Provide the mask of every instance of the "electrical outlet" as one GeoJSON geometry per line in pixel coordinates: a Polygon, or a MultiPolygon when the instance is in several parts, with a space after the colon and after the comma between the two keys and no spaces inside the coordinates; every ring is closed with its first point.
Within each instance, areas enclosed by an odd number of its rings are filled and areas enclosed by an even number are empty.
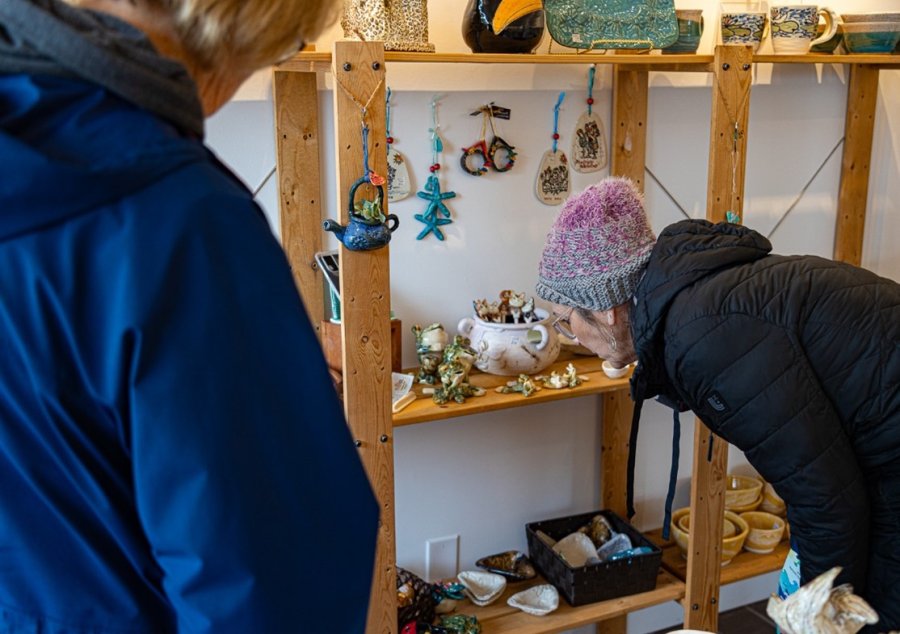
{"type": "Polygon", "coordinates": [[[455,577],[458,571],[459,547],[459,534],[426,540],[425,572],[428,581],[432,582],[455,577]]]}

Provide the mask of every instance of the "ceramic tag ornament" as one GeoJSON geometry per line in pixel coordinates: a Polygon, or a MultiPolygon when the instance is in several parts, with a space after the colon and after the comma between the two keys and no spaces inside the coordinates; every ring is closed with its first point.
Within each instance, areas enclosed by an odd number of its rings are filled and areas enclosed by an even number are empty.
{"type": "Polygon", "coordinates": [[[589,71],[588,94],[586,101],[588,108],[579,118],[575,128],[572,144],[572,163],[575,170],[581,173],[589,173],[601,170],[606,167],[608,163],[607,144],[604,125],[600,116],[592,110],[594,100],[592,96],[595,70],[593,65],[589,71]]]}
{"type": "Polygon", "coordinates": [[[392,92],[389,87],[386,92],[386,128],[387,158],[388,202],[397,202],[409,196],[411,192],[411,183],[405,157],[393,147],[394,141],[391,132],[391,98],[392,92]]]}
{"type": "Polygon", "coordinates": [[[558,124],[559,110],[565,96],[565,92],[561,92],[554,110],[554,127],[552,148],[544,153],[538,172],[536,183],[536,197],[543,203],[547,205],[558,205],[563,203],[568,197],[570,190],[570,184],[568,160],[564,152],[558,149],[558,124]]]}

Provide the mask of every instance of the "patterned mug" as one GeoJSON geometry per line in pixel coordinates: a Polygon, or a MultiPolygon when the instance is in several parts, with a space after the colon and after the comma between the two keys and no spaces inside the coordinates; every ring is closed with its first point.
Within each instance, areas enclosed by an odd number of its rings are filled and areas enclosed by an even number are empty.
{"type": "Polygon", "coordinates": [[[724,45],[752,46],[754,54],[756,52],[765,36],[767,21],[767,14],[761,7],[755,6],[753,2],[748,5],[737,3],[723,3],[721,10],[721,31],[722,41],[724,45]]]}
{"type": "Polygon", "coordinates": [[[771,7],[771,33],[774,50],[776,54],[806,54],[812,46],[830,40],[835,34],[839,21],[835,12],[829,8],[812,5],[777,5],[771,7]],[[821,36],[817,37],[817,28],[820,16],[825,20],[825,29],[821,36]]]}

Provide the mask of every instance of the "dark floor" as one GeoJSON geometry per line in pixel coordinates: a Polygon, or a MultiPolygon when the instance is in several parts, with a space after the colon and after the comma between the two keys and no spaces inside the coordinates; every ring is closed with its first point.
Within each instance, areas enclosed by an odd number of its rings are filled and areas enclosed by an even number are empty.
{"type": "MultiPolygon", "coordinates": [[[[719,634],[773,634],[775,630],[775,624],[767,615],[765,610],[768,599],[763,601],[724,612],[719,615],[719,634]]],[[[678,628],[668,628],[651,634],[663,634],[678,628]]]]}

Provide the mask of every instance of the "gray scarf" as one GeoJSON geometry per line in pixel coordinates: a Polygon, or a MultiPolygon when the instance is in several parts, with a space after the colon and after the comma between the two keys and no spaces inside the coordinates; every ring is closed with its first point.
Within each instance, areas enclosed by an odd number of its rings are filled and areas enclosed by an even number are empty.
{"type": "Polygon", "coordinates": [[[18,73],[56,75],[80,78],[104,87],[113,93],[169,121],[185,132],[202,138],[204,121],[196,86],[182,65],[159,55],[145,35],[125,22],[106,14],[72,7],[59,0],[0,0],[0,73],[11,74],[18,73]]]}

